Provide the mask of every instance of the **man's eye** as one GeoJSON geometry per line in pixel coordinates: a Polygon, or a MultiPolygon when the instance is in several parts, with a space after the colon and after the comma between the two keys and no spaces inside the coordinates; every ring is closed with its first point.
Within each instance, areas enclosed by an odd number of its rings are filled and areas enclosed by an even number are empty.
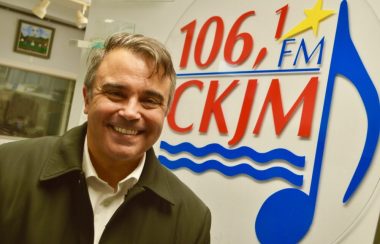
{"type": "Polygon", "coordinates": [[[125,98],[124,97],[124,96],[122,92],[118,91],[104,91],[104,93],[108,98],[117,100],[125,98]]]}
{"type": "Polygon", "coordinates": [[[142,101],[143,106],[147,108],[154,108],[158,107],[162,105],[162,101],[158,99],[152,98],[147,98],[142,101]]]}

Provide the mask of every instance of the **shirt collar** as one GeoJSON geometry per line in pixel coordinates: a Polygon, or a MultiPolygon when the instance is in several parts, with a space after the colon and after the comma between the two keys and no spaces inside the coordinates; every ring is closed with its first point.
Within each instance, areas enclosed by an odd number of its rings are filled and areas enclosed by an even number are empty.
{"type": "MultiPolygon", "coordinates": [[[[124,178],[118,183],[117,190],[123,190],[128,191],[129,188],[135,185],[140,178],[143,169],[145,164],[146,153],[145,152],[137,167],[128,175],[124,178]]],[[[87,140],[87,136],[86,136],[84,144],[83,157],[83,171],[85,175],[87,183],[89,183],[90,179],[96,179],[96,181],[103,182],[101,183],[108,184],[100,178],[99,177],[91,161],[89,154],[87,140]]]]}

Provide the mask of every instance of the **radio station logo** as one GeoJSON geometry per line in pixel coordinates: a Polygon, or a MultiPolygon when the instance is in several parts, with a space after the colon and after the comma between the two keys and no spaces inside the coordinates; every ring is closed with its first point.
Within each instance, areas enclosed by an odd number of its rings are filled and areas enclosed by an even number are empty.
{"type": "MultiPolygon", "coordinates": [[[[285,30],[285,22],[292,16],[291,5],[275,2],[272,14],[262,13],[254,7],[256,2],[251,0],[253,7],[237,14],[228,13],[197,16],[194,10],[194,19],[181,20],[168,41],[171,48],[176,50],[174,56],[178,82],[172,106],[167,118],[167,127],[171,135],[162,138],[160,144],[159,159],[169,170],[188,169],[204,176],[210,170],[232,178],[244,175],[261,184],[265,184],[275,179],[281,179],[290,186],[271,193],[262,204],[253,220],[253,230],[260,243],[297,243],[303,239],[313,223],[324,161],[334,89],[337,77],[345,77],[355,89],[361,100],[365,111],[367,131],[363,145],[357,145],[362,148],[360,158],[342,197],[342,205],[347,204],[354,196],[370,168],[378,145],[380,125],[380,109],[378,92],[360,57],[350,34],[348,1],[342,0],[338,9],[324,9],[322,0],[317,0],[313,6],[304,10],[305,17],[289,30],[285,30]],[[281,166],[270,166],[274,160],[302,172],[307,165],[310,169],[308,177],[281,166]],[[331,34],[325,36],[318,31],[321,25],[333,26],[331,34]],[[255,17],[261,20],[273,19],[267,23],[255,21],[255,17]],[[294,148],[307,143],[308,149],[294,148]],[[293,94],[284,99],[285,90],[293,94]],[[271,132],[271,139],[266,139],[271,132]],[[306,177],[310,182],[305,184],[306,177]],[[297,131],[291,133],[285,130],[297,131]]],[[[204,1],[204,8],[213,9],[204,1]]]]}

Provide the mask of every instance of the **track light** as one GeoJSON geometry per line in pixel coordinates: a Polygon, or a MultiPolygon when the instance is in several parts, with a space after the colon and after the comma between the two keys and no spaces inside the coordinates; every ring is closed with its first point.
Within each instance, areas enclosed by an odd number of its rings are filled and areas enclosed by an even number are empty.
{"type": "Polygon", "coordinates": [[[77,17],[76,24],[78,28],[82,29],[86,27],[88,22],[88,20],[85,16],[86,11],[89,6],[90,8],[91,2],[91,0],[69,0],[71,1],[79,4],[82,5],[82,9],[77,11],[77,17]]]}
{"type": "Polygon", "coordinates": [[[82,10],[78,10],[77,13],[77,18],[76,23],[78,28],[82,29],[86,27],[88,22],[88,20],[85,16],[85,11],[86,13],[87,6],[83,5],[82,6],[82,10]]]}
{"type": "MultiPolygon", "coordinates": [[[[86,16],[85,15],[87,8],[89,8],[91,4],[91,0],[69,0],[71,1],[81,5],[81,9],[77,11],[76,16],[76,24],[78,28],[82,29],[86,27],[88,22],[88,20],[86,16]]],[[[33,6],[32,12],[37,16],[42,19],[44,18],[47,12],[47,7],[49,6],[50,2],[49,0],[40,0],[40,1],[34,8],[33,6]]]]}
{"type": "Polygon", "coordinates": [[[44,18],[47,12],[47,7],[49,6],[50,2],[49,0],[41,0],[40,3],[35,6],[32,10],[33,13],[37,16],[42,19],[44,18]]]}

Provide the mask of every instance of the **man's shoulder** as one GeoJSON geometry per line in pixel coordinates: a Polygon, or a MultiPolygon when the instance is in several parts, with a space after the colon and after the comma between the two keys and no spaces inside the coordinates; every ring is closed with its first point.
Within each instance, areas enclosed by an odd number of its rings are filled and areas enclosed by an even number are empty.
{"type": "Polygon", "coordinates": [[[37,153],[41,151],[45,151],[55,144],[59,137],[55,137],[47,136],[48,137],[43,137],[27,139],[23,139],[16,141],[5,143],[0,145],[0,150],[2,157],[7,156],[5,155],[15,156],[19,156],[24,155],[29,152],[37,153]]]}
{"type": "Polygon", "coordinates": [[[50,149],[56,144],[57,138],[55,137],[40,137],[42,138],[25,139],[0,145],[0,171],[8,175],[3,175],[1,176],[7,178],[15,176],[30,175],[30,176],[38,174],[42,165],[46,160],[49,156],[52,150],[50,149]]]}
{"type": "Polygon", "coordinates": [[[46,152],[46,153],[50,152],[59,144],[68,144],[73,141],[77,141],[78,137],[82,137],[83,126],[79,126],[67,131],[63,136],[46,136],[35,138],[21,139],[21,140],[5,143],[0,145],[0,154],[3,156],[7,155],[8,156],[18,156],[25,155],[30,153],[35,154],[40,154],[46,152]]]}
{"type": "Polygon", "coordinates": [[[0,167],[7,167],[7,169],[17,167],[31,167],[40,165],[47,160],[53,155],[59,155],[63,153],[63,152],[70,153],[74,150],[79,151],[77,144],[84,143],[79,139],[82,130],[75,128],[65,133],[63,136],[47,136],[36,138],[25,139],[17,141],[5,143],[0,146],[0,167]]]}

